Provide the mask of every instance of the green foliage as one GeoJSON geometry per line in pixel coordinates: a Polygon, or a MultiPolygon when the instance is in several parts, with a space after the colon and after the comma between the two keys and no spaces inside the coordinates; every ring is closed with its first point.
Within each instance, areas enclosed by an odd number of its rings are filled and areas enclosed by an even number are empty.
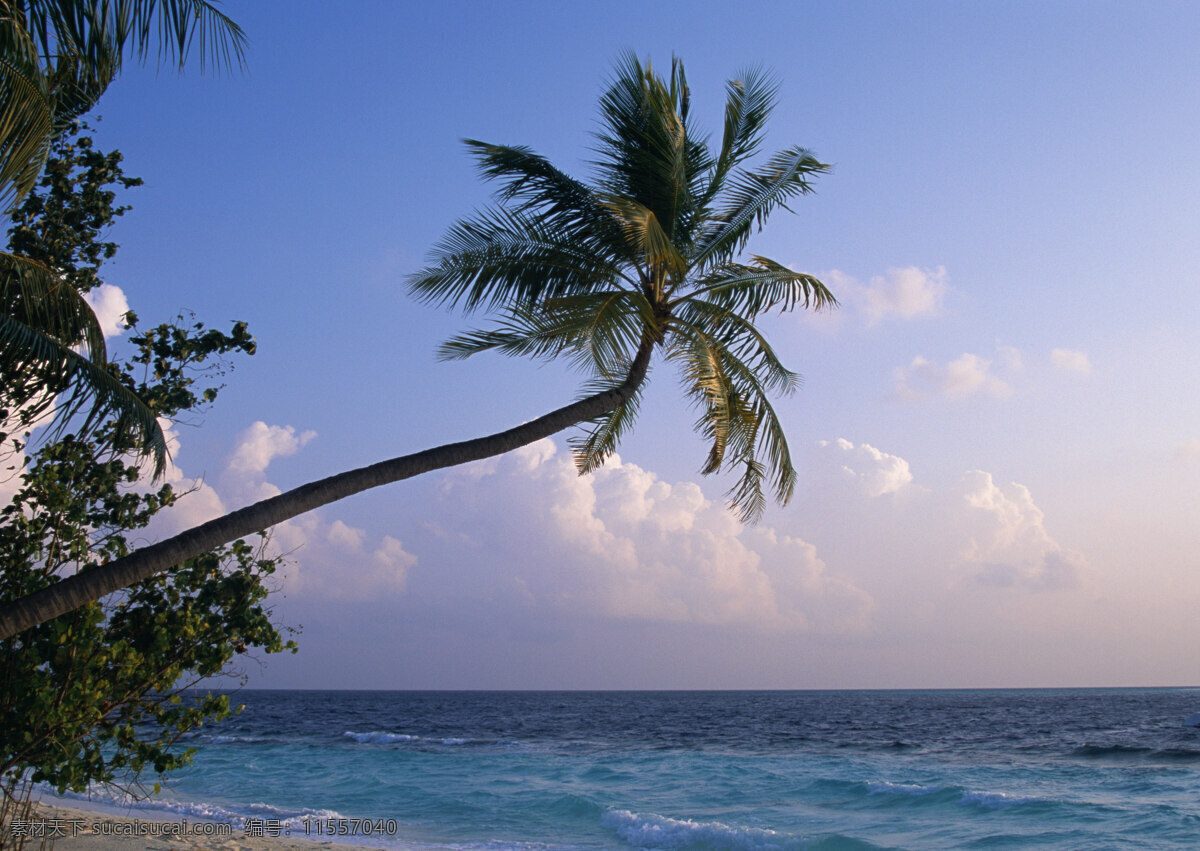
{"type": "MultiPolygon", "coordinates": [[[[766,311],[834,307],[837,300],[819,280],[763,257],[737,258],[773,211],[812,191],[811,179],[829,169],[803,147],[784,148],[755,169],[747,161],[759,151],[776,88],[761,72],[749,71],[728,83],[723,137],[716,154],[691,124],[689,89],[682,63],[674,59],[666,78],[628,53],[601,101],[594,179],[590,185],[566,175],[526,147],[466,142],[484,178],[498,183],[497,205],[456,224],[436,247],[431,264],[408,279],[411,291],[423,301],[494,312],[496,324],[452,338],[439,351],[444,358],[463,358],[484,351],[548,359],[565,355],[588,375],[588,394],[623,384],[639,356],[658,349],[678,368],[685,391],[700,411],[696,429],[711,445],[702,474],[734,467],[742,474],[728,494],[731,505],[747,520],[758,518],[765,504],[764,482],[782,503],[791,498],[796,476],[785,436],[768,394],[792,392],[800,377],[785,368],[753,322],[766,311]]],[[[600,466],[636,417],[641,382],[623,404],[590,423],[586,435],[573,442],[578,470],[583,474],[600,466]]]]}
{"type": "MultiPolygon", "coordinates": [[[[228,697],[208,694],[197,700],[180,701],[179,689],[195,681],[220,674],[235,655],[256,647],[269,653],[293,648],[271,623],[263,603],[276,562],[241,540],[187,562],[177,571],[148,580],[118,595],[44,624],[0,645],[0,778],[26,772],[34,782],[44,781],[59,789],[84,790],[90,782],[123,782],[149,768],[160,774],[186,764],[190,752],[172,747],[182,733],[229,714],[228,697]]],[[[54,582],[61,573],[90,567],[129,552],[129,534],[145,527],[153,516],[179,498],[169,484],[145,494],[132,487],[139,477],[138,468],[116,459],[97,459],[94,445],[67,438],[44,448],[23,478],[23,489],[0,514],[0,597],[11,600],[54,582]]]]}
{"type": "Polygon", "coordinates": [[[109,364],[103,334],[84,295],[100,285],[99,267],[116,252],[116,244],[103,238],[108,229],[129,207],[116,203],[116,190],[139,186],[143,181],[123,175],[120,152],[97,152],[86,124],[74,121],[54,143],[42,179],[11,216],[8,253],[0,253],[0,418],[4,431],[24,432],[51,415],[61,434],[68,425],[85,438],[115,416],[116,427],[108,432],[115,450],[133,449],[154,456],[158,474],[166,463],[165,437],[153,411],[109,364]],[[74,351],[80,345],[88,355],[74,351]]]}
{"type": "MultiPolygon", "coordinates": [[[[0,786],[10,786],[22,777],[61,789],[83,790],[93,782],[131,784],[143,772],[166,773],[188,762],[190,752],[177,746],[181,734],[231,713],[227,696],[184,692],[191,684],[227,672],[232,659],[252,649],[269,653],[296,649],[271,622],[265,600],[278,560],[265,557],[262,546],[240,541],[186,561],[178,570],[151,579],[0,643],[0,786]]],[[[61,434],[41,446],[20,470],[16,496],[0,513],[0,601],[17,599],[75,572],[86,571],[126,555],[156,514],[183,497],[169,483],[149,488],[137,456],[117,450],[133,448],[118,417],[110,415],[86,434],[61,434]]],[[[125,210],[108,187],[137,185],[119,172],[120,154],[100,154],[82,137],[73,149],[72,166],[52,159],[43,193],[32,194],[15,217],[11,239],[36,259],[64,270],[64,277],[83,290],[99,284],[98,267],[116,251],[116,244],[101,239],[106,225],[125,210]]],[[[214,380],[228,367],[227,354],[255,351],[245,323],[235,323],[228,334],[181,317],[131,336],[132,353],[124,364],[107,364],[108,372],[124,389],[141,397],[156,417],[195,417],[220,391],[214,380]]]]}

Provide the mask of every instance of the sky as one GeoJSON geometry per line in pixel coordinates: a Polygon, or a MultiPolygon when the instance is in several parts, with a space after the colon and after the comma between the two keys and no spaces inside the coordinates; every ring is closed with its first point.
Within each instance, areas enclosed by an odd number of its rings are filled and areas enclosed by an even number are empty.
{"type": "Polygon", "coordinates": [[[756,65],[772,71],[780,87],[765,150],[802,144],[833,167],[814,193],[774,216],[749,249],[822,278],[842,303],[836,313],[770,315],[761,326],[804,387],[776,403],[800,472],[795,499],[745,527],[722,504],[732,479],[699,475],[706,452],[669,365],[655,364],[637,428],[600,472],[575,476],[564,434],[507,455],[361,494],[275,528],[273,545],[289,556],[272,601],[278,621],[302,628],[298,655],[245,660],[250,686],[274,688],[488,689],[891,688],[1198,685],[1195,614],[1200,608],[1200,361],[1197,357],[1200,94],[1200,6],[1165,2],[855,3],[369,2],[228,3],[223,6],[248,32],[247,70],[223,74],[130,67],[99,104],[98,144],[123,151],[127,173],[146,179],[109,237],[122,245],[96,306],[111,317],[126,303],[149,325],[187,309],[212,326],[246,319],[260,351],[236,362],[218,401],[200,418],[172,425],[174,483],[194,490],[154,531],[160,536],[321,476],[524,422],[576,398],[581,378],[566,367],[484,356],[448,364],[435,360],[437,343],[484,320],[415,303],[403,284],[450,225],[490,202],[461,139],[528,145],[571,173],[587,177],[599,97],[625,49],[666,68],[673,55],[685,61],[697,123],[718,139],[725,81],[756,65]]]}

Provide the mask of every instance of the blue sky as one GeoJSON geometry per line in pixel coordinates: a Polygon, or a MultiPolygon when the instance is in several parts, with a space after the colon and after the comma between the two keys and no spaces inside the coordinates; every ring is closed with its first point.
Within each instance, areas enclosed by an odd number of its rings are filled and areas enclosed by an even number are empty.
{"type": "Polygon", "coordinates": [[[564,437],[511,456],[359,496],[277,529],[275,542],[292,555],[276,604],[283,621],[304,626],[299,656],[249,664],[252,684],[275,687],[456,688],[779,688],[1197,684],[1194,614],[1200,601],[1200,400],[1196,351],[1200,105],[1199,9],[1187,3],[372,3],[267,5],[227,3],[249,36],[247,73],[222,75],[130,69],[100,103],[99,143],[124,152],[128,172],[146,178],[111,237],[123,246],[107,277],[148,324],[189,308],[210,325],[245,318],[259,343],[200,425],[177,425],[176,481],[202,484],[162,532],[323,475],[525,421],[576,397],[578,377],[563,368],[484,357],[447,365],[434,360],[436,344],[471,321],[411,302],[402,283],[451,223],[489,201],[460,139],[529,145],[571,172],[586,176],[597,101],[621,51],[686,64],[699,123],[718,133],[724,81],[757,64],[777,75],[780,93],[766,148],[803,144],[833,166],[814,194],[773,219],[750,249],[824,278],[844,305],[834,316],[771,316],[763,325],[805,387],[778,405],[801,472],[796,499],[744,529],[720,506],[728,482],[698,476],[705,452],[668,368],[655,368],[640,424],[609,469],[587,480],[570,475],[564,437]]]}

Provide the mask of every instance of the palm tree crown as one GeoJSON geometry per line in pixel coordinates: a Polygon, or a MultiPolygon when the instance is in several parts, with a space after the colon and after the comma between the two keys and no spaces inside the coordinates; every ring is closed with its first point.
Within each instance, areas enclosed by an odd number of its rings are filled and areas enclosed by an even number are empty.
{"type": "MultiPolygon", "coordinates": [[[[789,199],[812,191],[810,178],[829,169],[803,147],[784,148],[754,170],[745,163],[759,150],[776,87],[758,71],[728,83],[722,146],[714,153],[689,122],[690,97],[683,66],[675,59],[665,80],[631,54],[624,57],[602,102],[594,181],[588,185],[565,174],[528,148],[467,141],[485,179],[499,181],[499,204],[455,225],[436,249],[432,264],[409,278],[411,292],[427,301],[496,313],[493,326],[452,338],[439,351],[444,358],[462,358],[487,350],[539,358],[569,357],[589,374],[592,391],[625,382],[637,357],[657,350],[678,367],[684,387],[700,412],[697,428],[711,446],[702,473],[709,474],[733,465],[741,470],[728,498],[744,519],[757,519],[764,506],[764,479],[782,503],[791,497],[796,477],[785,435],[767,394],[794,391],[800,377],[785,368],[753,322],[765,310],[835,306],[835,298],[819,280],[761,256],[738,259],[752,232],[789,199]]],[[[584,437],[572,441],[577,467],[583,474],[601,465],[636,416],[642,386],[639,380],[628,400],[589,422],[584,437]]]]}

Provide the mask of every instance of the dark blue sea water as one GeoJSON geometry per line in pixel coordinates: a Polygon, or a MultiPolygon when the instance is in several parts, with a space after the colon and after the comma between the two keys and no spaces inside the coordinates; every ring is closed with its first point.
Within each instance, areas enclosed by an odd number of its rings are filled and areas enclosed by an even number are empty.
{"type": "Polygon", "coordinates": [[[199,748],[194,767],[176,775],[161,800],[142,807],[230,821],[240,828],[257,818],[294,836],[397,848],[528,849],[1192,848],[1200,846],[1200,726],[1200,689],[829,692],[239,692],[233,700],[246,706],[238,717],[193,735],[187,743],[199,748]]]}

